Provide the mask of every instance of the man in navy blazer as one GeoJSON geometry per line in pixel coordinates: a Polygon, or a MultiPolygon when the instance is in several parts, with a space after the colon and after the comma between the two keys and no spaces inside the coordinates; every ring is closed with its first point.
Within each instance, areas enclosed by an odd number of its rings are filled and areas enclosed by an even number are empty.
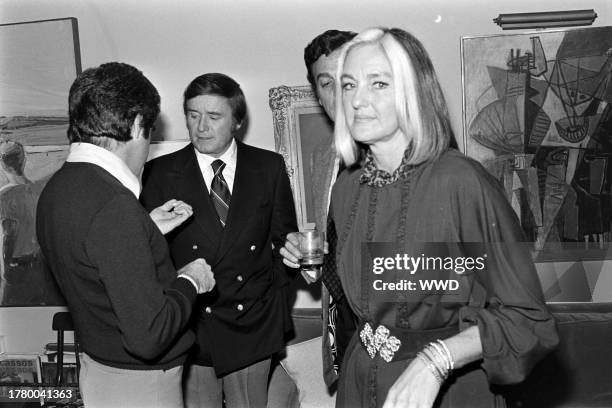
{"type": "Polygon", "coordinates": [[[201,256],[211,265],[217,285],[213,292],[200,297],[198,312],[194,320],[197,336],[197,346],[184,383],[186,407],[221,407],[225,396],[226,407],[265,407],[267,402],[267,381],[270,368],[270,357],[284,347],[285,333],[291,330],[290,310],[287,285],[290,279],[278,251],[283,244],[287,233],[297,229],[293,198],[283,159],[276,153],[246,145],[236,140],[235,135],[245,124],[247,110],[244,95],[238,83],[224,74],[213,73],[198,76],[187,87],[184,94],[184,111],[191,144],[176,152],[153,160],[145,167],[141,200],[146,208],[155,208],[172,197],[192,205],[194,216],[167,236],[173,260],[177,268],[201,256]]]}

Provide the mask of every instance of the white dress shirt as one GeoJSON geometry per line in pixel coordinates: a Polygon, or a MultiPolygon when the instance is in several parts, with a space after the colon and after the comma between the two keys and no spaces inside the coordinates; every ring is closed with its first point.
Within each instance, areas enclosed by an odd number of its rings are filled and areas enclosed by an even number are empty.
{"type": "Polygon", "coordinates": [[[214,176],[214,172],[211,165],[214,160],[221,159],[225,164],[222,173],[231,194],[233,191],[233,187],[235,176],[237,157],[237,145],[234,138],[232,140],[230,146],[220,157],[216,158],[210,155],[201,153],[194,147],[199,167],[202,174],[208,190],[210,193],[210,187],[214,176]]]}

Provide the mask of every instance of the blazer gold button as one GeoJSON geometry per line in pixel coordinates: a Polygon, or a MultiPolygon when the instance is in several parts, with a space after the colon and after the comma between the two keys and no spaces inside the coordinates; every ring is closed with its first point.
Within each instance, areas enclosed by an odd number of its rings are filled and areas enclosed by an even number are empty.
{"type": "Polygon", "coordinates": [[[242,275],[237,275],[236,279],[238,280],[236,281],[242,282],[243,280],[243,279],[242,275]]]}
{"type": "Polygon", "coordinates": [[[253,244],[250,248],[251,251],[254,251],[256,248],[255,244],[254,246],[253,244]]]}
{"type": "Polygon", "coordinates": [[[238,311],[242,311],[244,308],[245,307],[241,304],[238,304],[236,307],[238,311]]]}
{"type": "Polygon", "coordinates": [[[192,248],[193,250],[197,250],[198,249],[198,245],[193,245],[192,248]]]}
{"type": "Polygon", "coordinates": [[[205,312],[209,314],[213,311],[212,310],[210,306],[208,306],[205,308],[205,312]]]}

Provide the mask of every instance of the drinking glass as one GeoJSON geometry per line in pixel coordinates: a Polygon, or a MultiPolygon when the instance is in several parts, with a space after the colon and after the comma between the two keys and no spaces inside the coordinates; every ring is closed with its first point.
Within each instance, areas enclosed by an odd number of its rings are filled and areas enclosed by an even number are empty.
{"type": "Polygon", "coordinates": [[[321,273],[321,265],[323,264],[324,256],[325,233],[313,230],[308,230],[297,233],[298,243],[298,248],[302,254],[300,261],[301,270],[309,275],[314,279],[318,279],[321,273]]]}

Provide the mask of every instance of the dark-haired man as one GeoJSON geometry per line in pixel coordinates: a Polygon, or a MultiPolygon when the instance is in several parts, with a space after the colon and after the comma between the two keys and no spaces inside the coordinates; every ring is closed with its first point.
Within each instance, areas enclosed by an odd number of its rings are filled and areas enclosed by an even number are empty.
{"type": "Polygon", "coordinates": [[[145,169],[142,202],[151,209],[173,196],[193,205],[194,217],[168,236],[173,260],[177,268],[198,257],[203,257],[210,263],[217,282],[216,291],[201,297],[195,322],[199,346],[188,369],[185,384],[185,403],[187,407],[222,407],[224,398],[227,408],[265,407],[267,403],[267,384],[271,356],[283,348],[285,334],[291,327],[286,285],[289,281],[278,250],[283,244],[287,233],[297,229],[293,199],[283,159],[278,154],[247,145],[235,140],[236,133],[245,126],[247,109],[244,95],[238,83],[226,75],[218,73],[208,73],[195,78],[185,89],[183,105],[191,144],[175,153],[160,157],[148,163],[145,169]]]}
{"type": "MultiPolygon", "coordinates": [[[[356,328],[354,315],[351,310],[344,295],[337,275],[326,270],[323,274],[323,294],[324,325],[328,328],[323,333],[323,365],[325,383],[330,387],[337,379],[337,373],[348,343],[356,328]]],[[[307,77],[321,105],[332,122],[335,118],[336,103],[335,96],[335,77],[342,46],[353,38],[357,34],[353,32],[334,30],[327,30],[312,40],[304,50],[304,60],[308,72],[307,77]]],[[[328,167],[317,165],[318,171],[325,172],[323,179],[325,184],[321,190],[324,194],[319,202],[323,205],[317,215],[317,222],[325,231],[331,189],[340,167],[339,160],[336,156],[336,151],[332,138],[329,149],[324,150],[321,156],[314,159],[317,163],[328,162],[328,167]],[[325,161],[322,156],[327,157],[325,161]]]]}
{"type": "MultiPolygon", "coordinates": [[[[355,318],[345,298],[338,276],[328,268],[324,268],[323,273],[322,303],[323,313],[323,372],[326,385],[331,388],[338,377],[338,370],[345,349],[355,330],[355,318]]],[[[304,59],[307,70],[307,78],[312,87],[319,102],[329,118],[333,123],[336,109],[335,92],[336,88],[335,77],[342,46],[353,38],[357,33],[335,30],[328,30],[313,39],[304,50],[304,59]]],[[[327,215],[331,191],[340,167],[339,159],[336,154],[333,137],[324,144],[317,147],[310,158],[311,172],[315,189],[312,195],[315,199],[313,204],[317,229],[325,232],[327,224],[327,215]]],[[[285,261],[289,267],[300,267],[296,259],[283,247],[281,253],[294,259],[285,261]]],[[[294,249],[297,243],[291,234],[288,238],[294,249]]],[[[305,276],[306,281],[312,282],[311,278],[305,276]]],[[[335,237],[328,237],[328,241],[333,241],[335,237]]],[[[286,368],[291,372],[291,367],[286,368]]]]}
{"type": "Polygon", "coordinates": [[[197,259],[176,271],[172,264],[163,235],[190,217],[192,208],[178,200],[169,200],[148,214],[139,202],[140,184],[138,179],[149,151],[150,133],[159,111],[160,99],[156,89],[139,70],[126,64],[110,63],[83,71],[72,84],[69,95],[69,128],[70,152],[66,162],[47,184],[40,197],[37,213],[37,234],[42,251],[65,297],[75,325],[75,334],[84,352],[79,381],[84,403],[88,408],[131,407],[182,408],[181,378],[183,365],[195,335],[186,329],[197,294],[210,291],[215,283],[210,268],[203,259],[197,259]]]}

